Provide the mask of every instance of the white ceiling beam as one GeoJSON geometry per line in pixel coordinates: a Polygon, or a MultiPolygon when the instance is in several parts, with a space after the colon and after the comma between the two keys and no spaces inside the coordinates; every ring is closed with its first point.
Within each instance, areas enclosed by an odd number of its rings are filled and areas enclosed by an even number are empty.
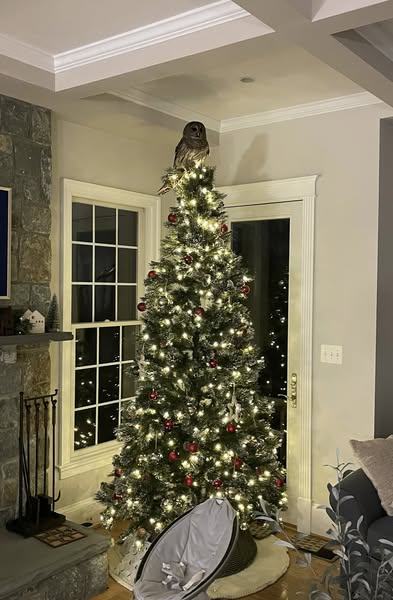
{"type": "Polygon", "coordinates": [[[274,3],[269,0],[236,0],[237,4],[274,29],[278,33],[285,33],[285,31],[301,28],[312,29],[319,36],[322,30],[327,33],[334,33],[393,18],[393,0],[274,0],[274,3]]]}
{"type": "Polygon", "coordinates": [[[357,28],[374,23],[393,18],[393,0],[387,0],[370,5],[368,0],[368,4],[363,6],[335,13],[322,13],[314,17],[312,24],[313,29],[316,35],[320,35],[323,32],[327,34],[331,34],[357,28]]]}
{"type": "MultiPolygon", "coordinates": [[[[379,15],[388,14],[390,9],[391,1],[389,0],[313,0],[312,13],[313,19],[314,21],[347,14],[353,14],[360,11],[364,11],[376,15],[378,10],[379,15]]],[[[384,18],[389,18],[385,16],[384,18]]]]}
{"type": "Polygon", "coordinates": [[[10,77],[18,81],[24,82],[27,84],[54,91],[55,89],[55,75],[44,69],[36,67],[11,57],[4,55],[0,53],[0,74],[6,77],[10,77]]]}
{"type": "Polygon", "coordinates": [[[311,54],[347,77],[372,94],[393,107],[393,64],[379,52],[377,57],[374,50],[370,45],[365,51],[365,48],[359,49],[359,41],[352,42],[351,35],[346,34],[347,38],[345,43],[338,36],[326,35],[315,36],[315,31],[310,30],[301,32],[291,32],[291,40],[300,45],[311,54]]]}
{"type": "Polygon", "coordinates": [[[312,9],[312,0],[236,0],[237,4],[264,23],[272,28],[276,31],[280,31],[289,27],[296,27],[311,21],[312,9]]]}

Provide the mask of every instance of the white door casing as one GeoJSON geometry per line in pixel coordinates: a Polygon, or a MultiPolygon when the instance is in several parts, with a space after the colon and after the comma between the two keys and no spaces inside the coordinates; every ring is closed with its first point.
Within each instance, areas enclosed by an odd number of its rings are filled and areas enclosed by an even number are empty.
{"type": "Polygon", "coordinates": [[[256,216],[255,206],[264,207],[265,218],[278,218],[292,215],[293,223],[298,232],[301,226],[301,244],[291,260],[295,261],[300,271],[299,276],[295,279],[300,285],[299,335],[297,356],[291,356],[291,347],[289,351],[288,373],[296,372],[298,376],[297,394],[298,398],[297,409],[288,409],[288,426],[295,427],[295,435],[291,438],[297,441],[298,449],[291,465],[295,472],[289,474],[289,493],[297,496],[291,498],[295,505],[288,515],[289,519],[296,520],[298,531],[309,534],[311,530],[312,498],[312,355],[313,297],[314,241],[314,221],[317,175],[284,180],[237,185],[218,188],[226,195],[225,204],[230,214],[230,219],[243,221],[262,218],[256,216]],[[296,212],[300,215],[301,223],[296,224],[296,212]],[[273,207],[281,204],[281,210],[273,207]],[[288,205],[286,211],[284,203],[293,203],[288,205]],[[296,410],[296,416],[289,410],[296,410]],[[295,210],[295,202],[299,210],[295,210]]]}

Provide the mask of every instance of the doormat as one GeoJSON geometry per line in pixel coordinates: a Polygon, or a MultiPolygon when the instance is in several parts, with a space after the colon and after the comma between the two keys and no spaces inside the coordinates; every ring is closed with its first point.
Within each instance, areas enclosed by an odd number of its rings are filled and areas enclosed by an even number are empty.
{"type": "Polygon", "coordinates": [[[334,552],[325,546],[329,543],[324,539],[312,534],[301,538],[295,538],[293,542],[297,549],[311,554],[319,558],[332,562],[338,558],[336,554],[332,553],[334,552]]]}
{"type": "Polygon", "coordinates": [[[83,538],[88,537],[83,533],[66,525],[62,525],[62,526],[48,530],[34,536],[37,539],[54,548],[60,547],[68,544],[83,538]]]}

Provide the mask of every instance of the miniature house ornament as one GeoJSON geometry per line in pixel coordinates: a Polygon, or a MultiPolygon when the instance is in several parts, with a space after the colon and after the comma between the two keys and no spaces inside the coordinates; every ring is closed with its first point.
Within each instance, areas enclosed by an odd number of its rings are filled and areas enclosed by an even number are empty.
{"type": "Polygon", "coordinates": [[[22,319],[27,320],[31,323],[31,333],[36,334],[45,333],[45,319],[43,315],[36,309],[33,313],[31,310],[27,310],[22,317],[22,319]]]}

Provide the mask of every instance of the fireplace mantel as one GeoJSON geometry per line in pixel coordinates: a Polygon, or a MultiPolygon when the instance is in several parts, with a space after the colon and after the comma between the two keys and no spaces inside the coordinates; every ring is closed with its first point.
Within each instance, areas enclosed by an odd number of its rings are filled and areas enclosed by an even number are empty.
{"type": "Polygon", "coordinates": [[[43,344],[52,341],[58,342],[72,340],[74,335],[70,332],[50,332],[52,333],[26,334],[20,334],[8,336],[0,336],[0,347],[10,345],[14,346],[19,345],[28,345],[43,344]]]}

